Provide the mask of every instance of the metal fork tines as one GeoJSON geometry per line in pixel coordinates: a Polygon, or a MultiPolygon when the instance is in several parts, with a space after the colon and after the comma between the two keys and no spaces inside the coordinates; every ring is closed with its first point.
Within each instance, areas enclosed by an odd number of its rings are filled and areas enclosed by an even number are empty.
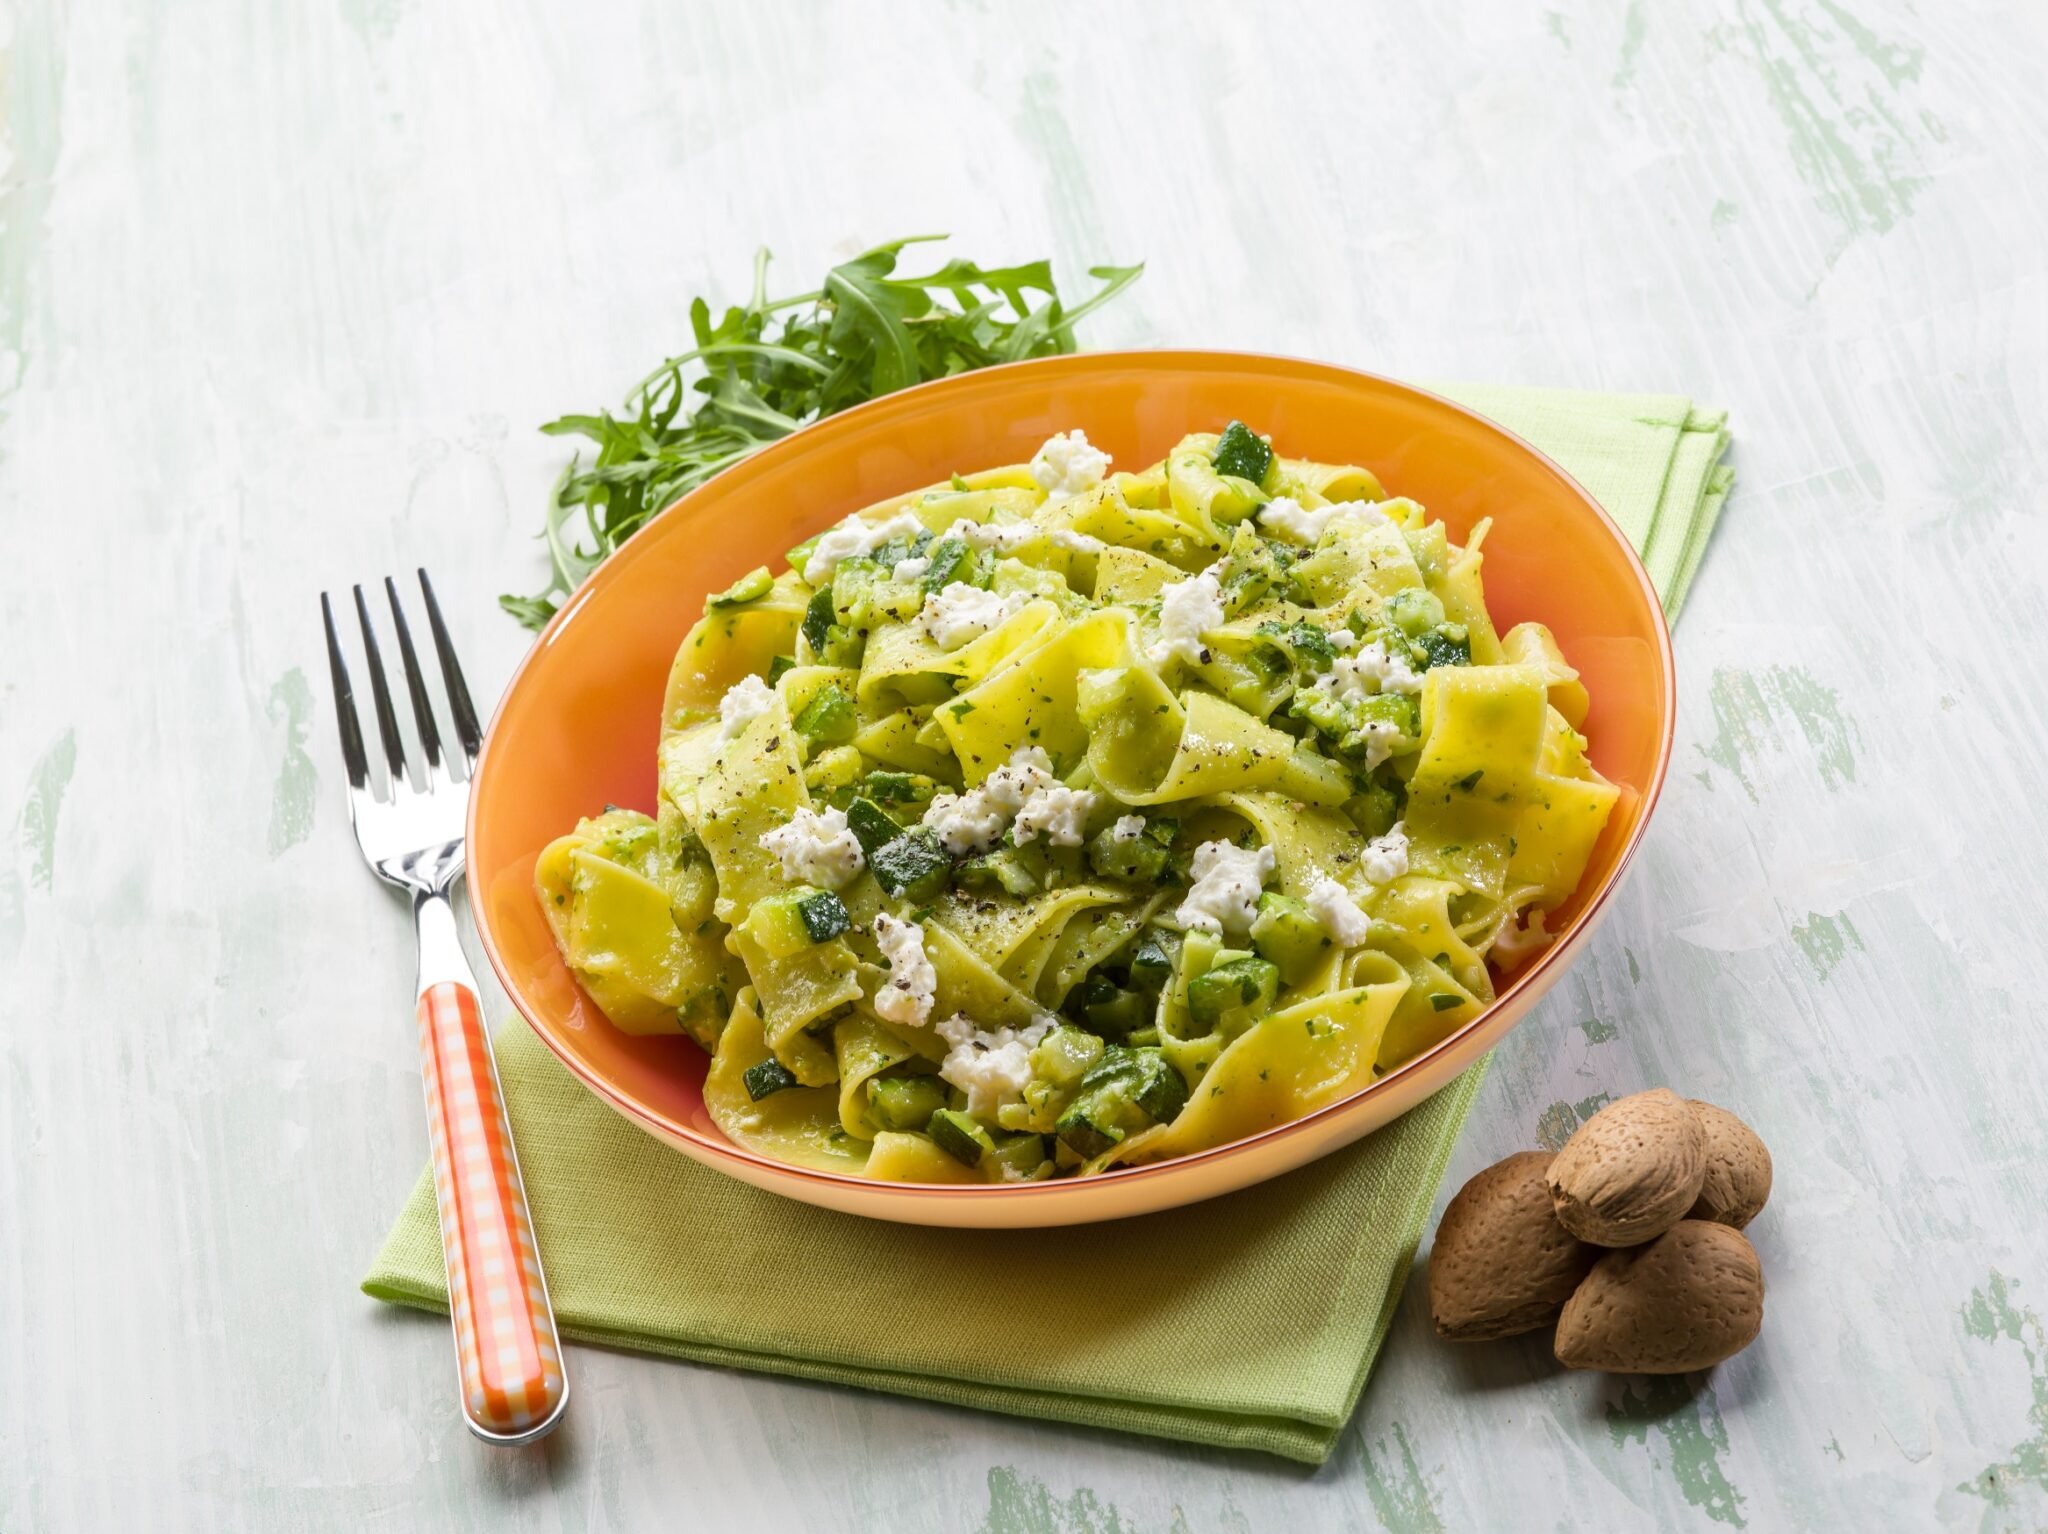
{"type": "Polygon", "coordinates": [[[435,593],[424,568],[418,575],[454,732],[462,752],[462,776],[452,776],[436,714],[398,589],[388,576],[384,583],[420,749],[410,764],[387,679],[376,629],[361,584],[353,592],[386,772],[381,782],[373,774],[330,596],[323,591],[321,601],[352,822],[362,852],[381,878],[408,889],[441,892],[461,871],[468,786],[482,741],[481,729],[435,593]]]}

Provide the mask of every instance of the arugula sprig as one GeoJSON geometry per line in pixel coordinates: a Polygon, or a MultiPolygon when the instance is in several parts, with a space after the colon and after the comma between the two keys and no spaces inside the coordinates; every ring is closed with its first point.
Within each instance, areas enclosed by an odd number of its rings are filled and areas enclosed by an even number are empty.
{"type": "Polygon", "coordinates": [[[1143,265],[1091,267],[1100,287],[1071,309],[1060,298],[1047,260],[991,269],[957,257],[924,276],[898,276],[895,266],[906,247],[946,237],[928,234],[889,242],[831,269],[819,289],[785,298],[767,297],[768,250],[756,253],[750,299],[717,319],[701,295],[689,306],[694,347],[667,359],[632,390],[621,413],[569,414],[541,428],[550,435],[586,438],[594,450],[573,459],[555,489],[542,534],[551,562],[550,583],[535,596],[502,595],[499,604],[528,628],[539,629],[587,576],[655,513],[722,470],[811,421],[910,385],[992,365],[1076,350],[1074,326],[1136,281],[1143,265]]]}

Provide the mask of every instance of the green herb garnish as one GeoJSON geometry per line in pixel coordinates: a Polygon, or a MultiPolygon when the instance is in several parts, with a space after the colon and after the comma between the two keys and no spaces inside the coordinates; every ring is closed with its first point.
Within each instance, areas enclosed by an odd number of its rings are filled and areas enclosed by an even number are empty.
{"type": "Polygon", "coordinates": [[[1143,265],[1091,267],[1102,286],[1070,309],[1061,301],[1047,260],[991,269],[957,258],[922,276],[897,276],[895,266],[904,247],[944,236],[922,236],[888,242],[830,270],[820,288],[784,299],[766,295],[767,249],[757,252],[751,298],[716,321],[701,295],[689,305],[694,347],[665,361],[628,395],[625,412],[567,415],[541,428],[549,435],[585,437],[595,452],[573,459],[557,487],[542,532],[552,565],[548,585],[534,596],[501,595],[500,605],[528,628],[539,629],[584,579],[654,514],[730,465],[813,420],[913,384],[997,364],[1075,351],[1074,325],[1136,281],[1143,265]]]}

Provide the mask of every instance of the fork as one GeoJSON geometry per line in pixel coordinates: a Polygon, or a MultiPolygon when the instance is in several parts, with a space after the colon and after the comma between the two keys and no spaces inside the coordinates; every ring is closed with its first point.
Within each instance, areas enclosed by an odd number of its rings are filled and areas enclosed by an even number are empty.
{"type": "Polygon", "coordinates": [[[539,1439],[558,1423],[569,1394],[562,1353],[475,981],[460,944],[450,892],[464,870],[466,812],[482,735],[435,593],[424,569],[417,572],[452,720],[466,764],[462,778],[452,778],[397,586],[384,581],[423,758],[410,772],[363,587],[352,588],[389,781],[374,784],[329,595],[320,598],[355,837],[378,878],[412,895],[420,962],[416,1004],[432,1158],[464,1417],[474,1434],[494,1444],[515,1445],[539,1439]]]}

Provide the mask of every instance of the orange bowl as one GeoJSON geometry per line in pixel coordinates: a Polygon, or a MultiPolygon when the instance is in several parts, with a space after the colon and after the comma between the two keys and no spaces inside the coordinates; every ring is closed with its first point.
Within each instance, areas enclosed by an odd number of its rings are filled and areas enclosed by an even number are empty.
{"type": "Polygon", "coordinates": [[[1503,429],[1443,399],[1386,379],[1323,364],[1253,355],[1163,351],[1075,355],[996,368],[905,390],[810,426],[725,472],[651,520],[563,607],[516,672],[492,722],[472,789],[468,853],[473,908],[490,962],[518,1009],[576,1076],[627,1118],[709,1167],[801,1201],[877,1218],[958,1227],[1042,1227],[1147,1213],[1232,1191],[1300,1166],[1389,1122],[1470,1066],[1528,1012],[1584,947],[1644,832],[1667,770],[1675,708],[1674,663],[1661,607],[1642,565],[1615,524],[1555,463],[1503,429]],[[1086,1179],[968,1187],[879,1183],[787,1165],[734,1146],[713,1123],[701,1098],[708,1057],[687,1038],[630,1036],[613,1029],[563,966],[533,890],[534,859],[549,840],[608,803],[655,810],[655,747],[671,658],[707,596],[855,509],[966,470],[1026,460],[1049,435],[1078,426],[1125,467],[1157,462],[1184,434],[1235,418],[1251,421],[1289,455],[1369,466],[1392,493],[1418,499],[1461,541],[1487,515],[1485,592],[1500,629],[1529,618],[1547,623],[1589,688],[1591,760],[1623,792],[1576,895],[1554,919],[1562,936],[1461,1031],[1355,1094],[1291,1123],[1203,1153],[1086,1179]]]}

